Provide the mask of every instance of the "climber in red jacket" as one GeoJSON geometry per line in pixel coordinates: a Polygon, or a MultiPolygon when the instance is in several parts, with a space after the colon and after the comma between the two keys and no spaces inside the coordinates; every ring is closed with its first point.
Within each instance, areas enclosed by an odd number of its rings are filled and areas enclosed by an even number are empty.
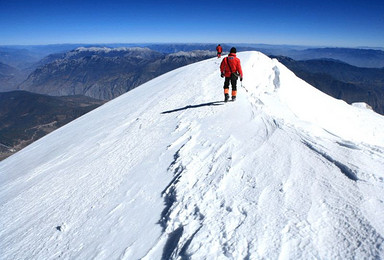
{"type": "Polygon", "coordinates": [[[229,99],[229,83],[231,83],[232,89],[232,101],[236,100],[237,89],[237,85],[236,87],[238,77],[240,77],[240,81],[244,80],[243,79],[243,74],[241,66],[240,59],[236,57],[236,48],[232,47],[228,56],[222,60],[220,67],[221,73],[221,77],[225,77],[224,88],[224,92],[225,100],[223,101],[227,102],[229,99]]]}
{"type": "Polygon", "coordinates": [[[217,53],[217,57],[220,58],[222,53],[222,46],[221,48],[220,44],[216,47],[217,53]]]}

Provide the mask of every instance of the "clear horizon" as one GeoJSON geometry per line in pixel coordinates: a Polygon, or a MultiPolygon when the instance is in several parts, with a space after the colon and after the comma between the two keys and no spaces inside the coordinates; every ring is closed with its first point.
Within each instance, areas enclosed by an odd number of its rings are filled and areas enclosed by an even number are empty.
{"type": "Polygon", "coordinates": [[[0,45],[40,45],[63,44],[109,44],[120,43],[124,44],[155,43],[237,43],[331,47],[365,47],[380,48],[384,47],[384,4],[380,1],[374,0],[369,2],[363,1],[305,1],[293,0],[288,2],[280,0],[272,2],[246,1],[241,0],[233,3],[226,0],[216,3],[199,0],[192,2],[181,0],[176,2],[172,1],[106,1],[90,0],[79,2],[74,1],[44,0],[29,1],[23,0],[15,0],[7,2],[0,2],[0,45]]]}

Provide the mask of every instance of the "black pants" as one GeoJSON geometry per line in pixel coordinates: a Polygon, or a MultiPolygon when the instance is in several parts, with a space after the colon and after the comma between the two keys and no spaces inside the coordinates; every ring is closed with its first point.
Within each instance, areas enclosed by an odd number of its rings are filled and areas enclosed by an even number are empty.
{"type": "Polygon", "coordinates": [[[225,77],[224,88],[225,89],[229,89],[229,83],[231,83],[232,89],[232,91],[236,91],[237,89],[237,78],[232,76],[233,77],[225,77]]]}

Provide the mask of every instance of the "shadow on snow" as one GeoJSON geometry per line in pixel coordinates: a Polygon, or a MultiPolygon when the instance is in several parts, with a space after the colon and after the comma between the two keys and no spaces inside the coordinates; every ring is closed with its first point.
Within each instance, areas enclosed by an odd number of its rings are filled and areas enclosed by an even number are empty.
{"type": "Polygon", "coordinates": [[[179,108],[172,110],[165,111],[160,114],[165,114],[172,113],[188,109],[193,108],[197,108],[207,106],[215,106],[222,105],[226,102],[222,101],[215,101],[213,102],[205,103],[194,105],[190,105],[180,108],[179,108]]]}

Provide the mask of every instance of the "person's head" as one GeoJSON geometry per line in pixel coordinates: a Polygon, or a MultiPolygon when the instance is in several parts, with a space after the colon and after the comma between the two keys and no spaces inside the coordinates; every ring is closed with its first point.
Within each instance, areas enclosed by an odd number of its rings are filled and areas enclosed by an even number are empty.
{"type": "Polygon", "coordinates": [[[233,47],[230,49],[230,53],[236,53],[237,51],[235,47],[233,47]]]}

